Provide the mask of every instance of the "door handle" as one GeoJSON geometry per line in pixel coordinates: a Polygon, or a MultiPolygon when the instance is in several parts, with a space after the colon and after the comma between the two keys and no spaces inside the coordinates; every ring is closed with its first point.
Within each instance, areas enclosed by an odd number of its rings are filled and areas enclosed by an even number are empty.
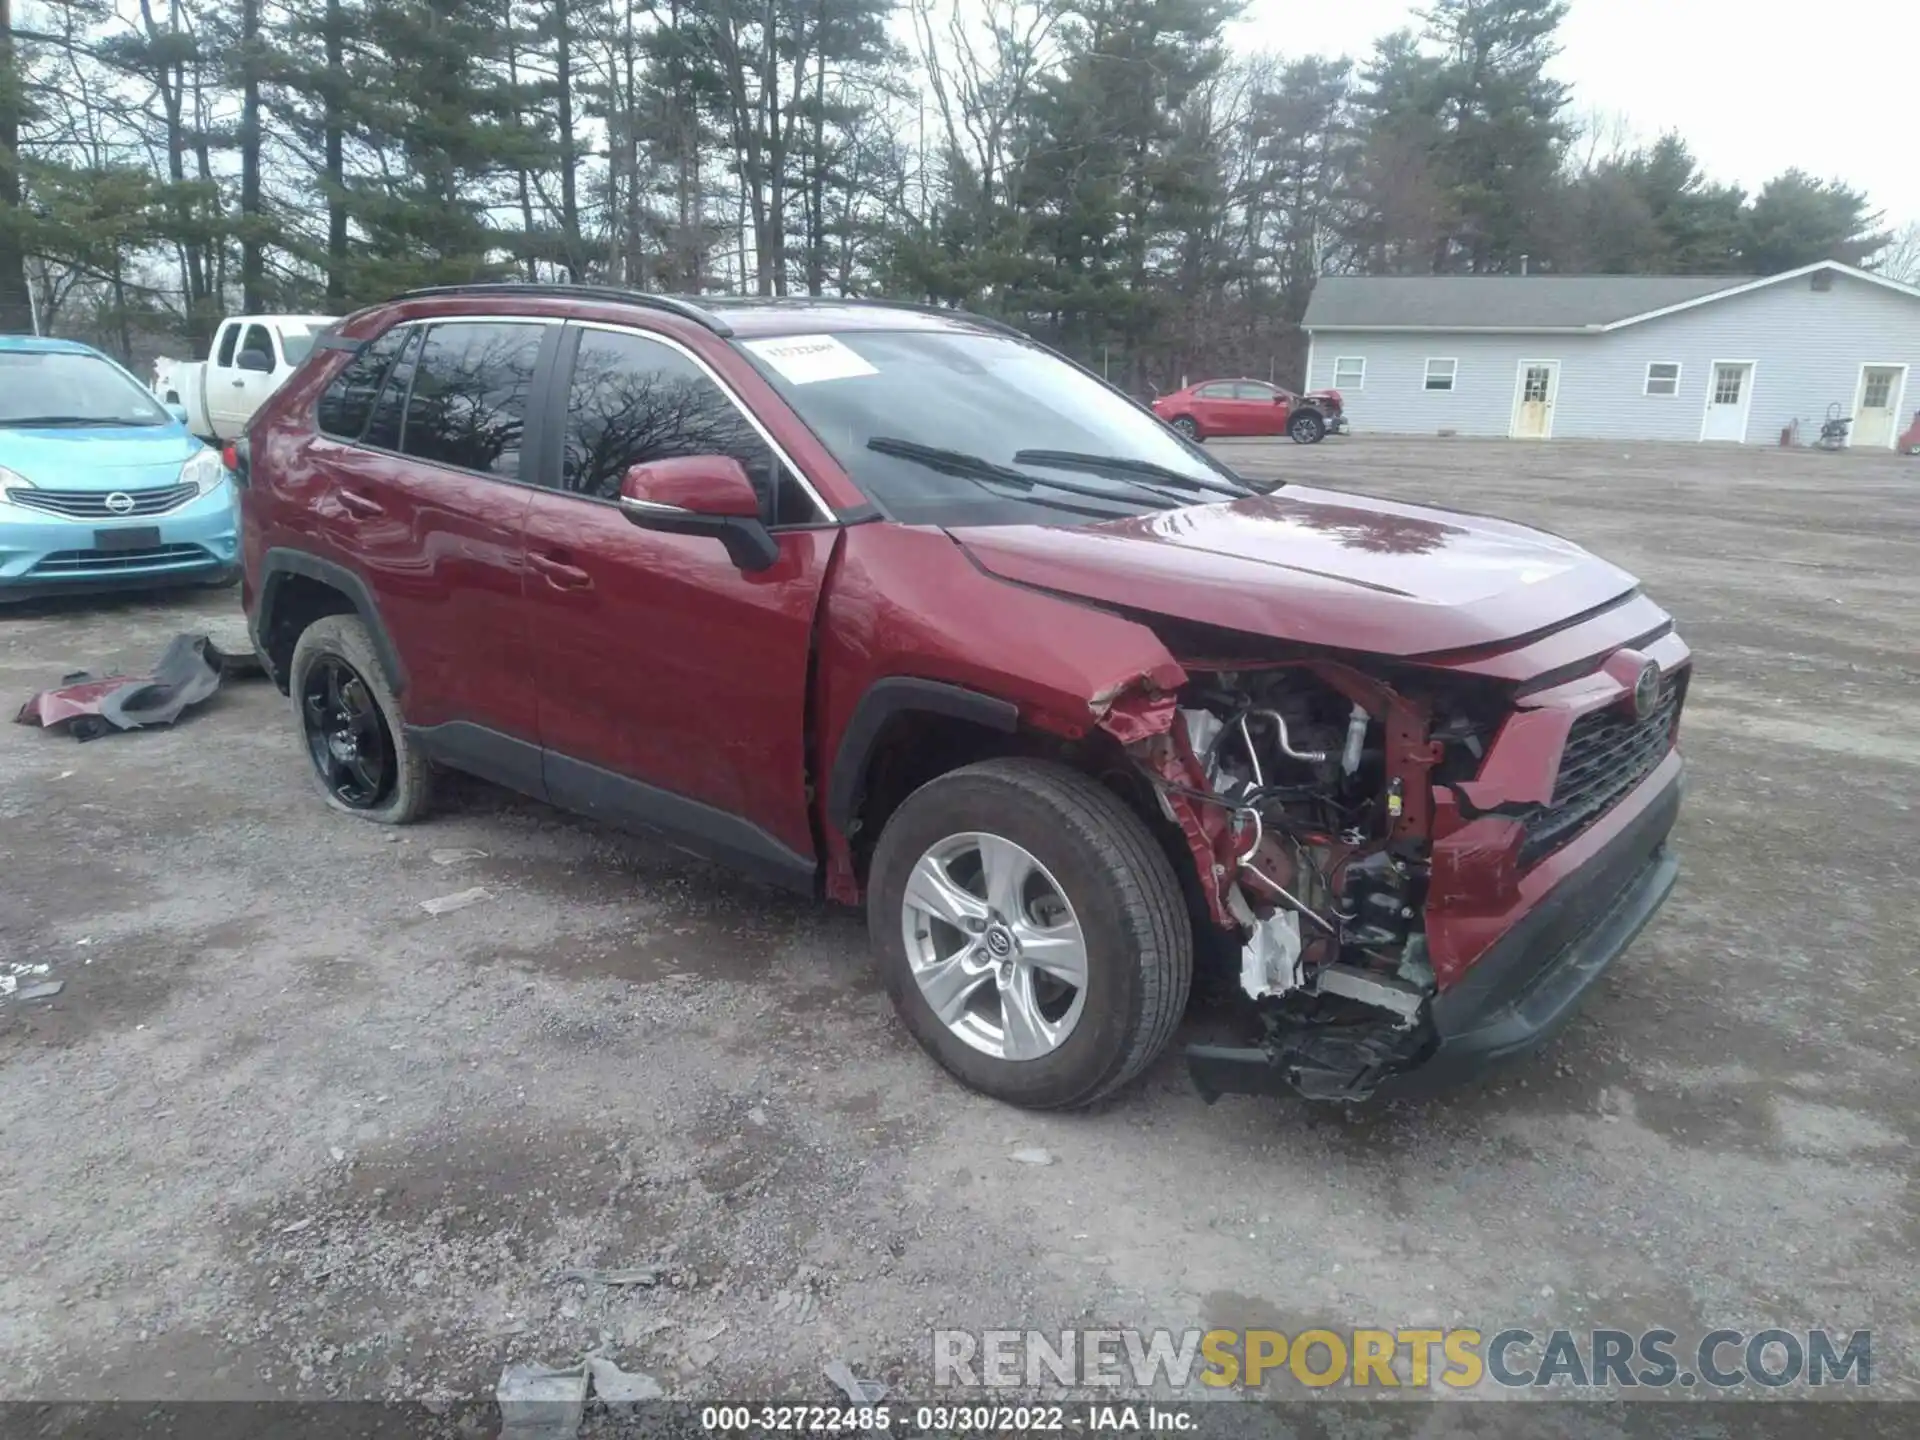
{"type": "Polygon", "coordinates": [[[592,581],[590,574],[585,570],[539,552],[529,552],[528,558],[530,565],[556,587],[563,589],[581,589],[590,588],[592,581]]]}
{"type": "Polygon", "coordinates": [[[343,489],[336,492],[339,501],[343,509],[360,518],[373,518],[381,516],[385,513],[383,507],[373,500],[356,492],[343,489]]]}
{"type": "Polygon", "coordinates": [[[245,383],[244,378],[236,378],[231,381],[233,388],[242,388],[245,383]]]}

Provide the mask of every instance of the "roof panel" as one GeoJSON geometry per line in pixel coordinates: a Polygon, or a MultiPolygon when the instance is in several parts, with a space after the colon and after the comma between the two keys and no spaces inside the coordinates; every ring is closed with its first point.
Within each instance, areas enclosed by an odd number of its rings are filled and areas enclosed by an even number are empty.
{"type": "Polygon", "coordinates": [[[1423,276],[1389,277],[1327,276],[1318,280],[1303,323],[1307,328],[1392,327],[1443,330],[1472,330],[1524,328],[1575,329],[1606,324],[1751,283],[1757,276],[1548,276],[1423,276]]]}

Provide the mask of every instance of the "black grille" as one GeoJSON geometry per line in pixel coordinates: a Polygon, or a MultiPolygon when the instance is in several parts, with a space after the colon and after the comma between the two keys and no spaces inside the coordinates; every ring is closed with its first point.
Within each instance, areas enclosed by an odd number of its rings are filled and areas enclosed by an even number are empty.
{"type": "Polygon", "coordinates": [[[160,514],[177,507],[195,496],[198,487],[189,483],[157,489],[140,489],[121,492],[103,491],[69,491],[38,488],[8,488],[7,499],[14,504],[72,518],[122,518],[160,514]],[[109,495],[118,493],[127,496],[132,502],[129,508],[113,509],[107,505],[109,495]]]}
{"type": "Polygon", "coordinates": [[[1658,703],[1646,717],[1636,720],[1617,706],[1581,716],[1572,724],[1549,808],[1529,818],[1520,854],[1523,869],[1567,844],[1610,809],[1659,765],[1670,750],[1687,683],[1686,670],[1664,677],[1658,703]]]}
{"type": "Polygon", "coordinates": [[[180,568],[184,565],[209,563],[213,557],[202,546],[189,544],[176,544],[136,550],[112,551],[62,551],[48,554],[34,568],[34,573],[62,574],[66,573],[131,570],[150,568],[180,568]]]}

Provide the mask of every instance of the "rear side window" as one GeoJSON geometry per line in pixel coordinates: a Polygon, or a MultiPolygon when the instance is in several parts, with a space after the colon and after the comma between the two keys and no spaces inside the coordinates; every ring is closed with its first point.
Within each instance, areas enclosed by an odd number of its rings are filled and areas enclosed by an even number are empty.
{"type": "Polygon", "coordinates": [[[666,459],[721,454],[739,461],[759,494],[763,518],[774,524],[804,524],[819,518],[808,496],[732,400],[698,365],[671,347],[637,334],[583,329],[568,389],[562,486],[572,494],[617,501],[625,472],[632,466],[666,459]]]}
{"type": "Polygon", "coordinates": [[[380,390],[364,435],[365,444],[396,451],[400,444],[402,422],[418,356],[423,332],[417,327],[406,327],[402,347],[388,371],[384,384],[380,390]]]}
{"type": "Polygon", "coordinates": [[[238,324],[228,323],[221,330],[218,342],[217,363],[219,367],[229,367],[233,364],[238,336],[241,328],[238,324]]]}
{"type": "Polygon", "coordinates": [[[327,435],[346,440],[358,440],[366,428],[382,383],[401,345],[416,331],[402,326],[390,329],[360,350],[329,384],[317,407],[316,418],[319,429],[327,435]]]}
{"type": "Polygon", "coordinates": [[[504,322],[437,325],[428,330],[412,383],[400,450],[419,459],[508,478],[519,478],[526,411],[545,327],[504,322]]]}

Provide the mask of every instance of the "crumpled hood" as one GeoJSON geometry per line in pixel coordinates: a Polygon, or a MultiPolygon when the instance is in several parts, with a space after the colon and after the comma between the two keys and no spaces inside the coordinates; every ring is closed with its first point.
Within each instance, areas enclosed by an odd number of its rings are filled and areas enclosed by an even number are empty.
{"type": "Polygon", "coordinates": [[[1497,645],[1556,627],[1634,590],[1634,577],[1563,539],[1503,521],[1291,485],[1271,495],[1160,512],[1088,526],[955,527],[950,532],[979,566],[1005,579],[1111,605],[1283,640],[1400,657],[1497,645]]]}
{"type": "Polygon", "coordinates": [[[170,426],[24,429],[0,426],[0,465],[21,475],[40,488],[72,490],[117,489],[136,484],[166,484],[176,480],[181,464],[201,446],[181,425],[170,426]]]}

